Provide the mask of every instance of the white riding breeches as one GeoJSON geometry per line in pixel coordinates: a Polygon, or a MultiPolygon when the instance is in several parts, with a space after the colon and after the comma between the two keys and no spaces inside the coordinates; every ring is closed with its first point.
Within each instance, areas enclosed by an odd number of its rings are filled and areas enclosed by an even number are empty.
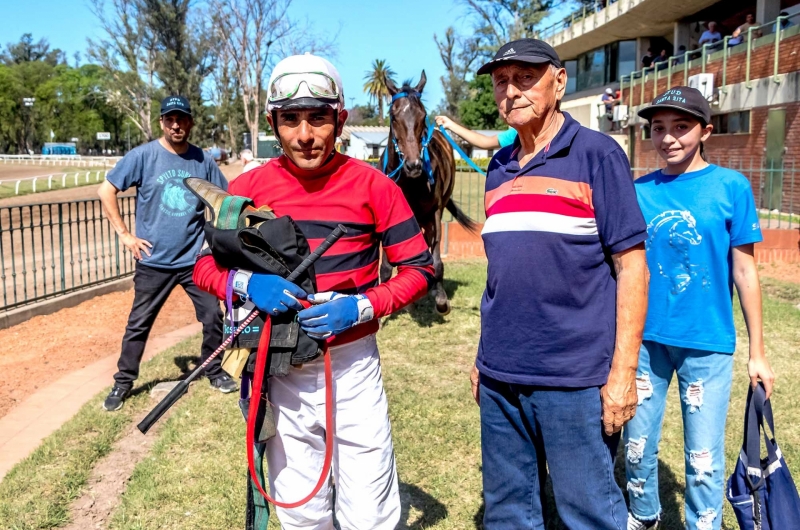
{"type": "MultiPolygon", "coordinates": [[[[386,395],[383,387],[380,362],[375,335],[370,336],[330,349],[334,387],[334,439],[332,465],[332,477],[307,504],[293,509],[277,508],[277,515],[283,529],[333,530],[333,511],[341,530],[393,530],[399,522],[401,509],[386,395]],[[334,505],[332,481],[336,488],[334,505]]],[[[293,370],[285,377],[271,377],[269,381],[269,399],[272,404],[278,434],[266,443],[270,486],[273,497],[280,502],[295,502],[308,494],[316,484],[324,462],[326,433],[325,428],[325,390],[324,361],[322,357],[293,370]]]]}

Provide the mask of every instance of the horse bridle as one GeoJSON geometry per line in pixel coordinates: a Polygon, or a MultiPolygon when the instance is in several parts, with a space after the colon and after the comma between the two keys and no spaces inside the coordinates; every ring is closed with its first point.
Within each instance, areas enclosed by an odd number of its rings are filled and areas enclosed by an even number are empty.
{"type": "MultiPolygon", "coordinates": [[[[421,140],[421,155],[423,162],[423,170],[427,176],[428,182],[431,187],[435,184],[432,168],[429,150],[429,145],[435,130],[435,126],[429,122],[428,117],[426,112],[425,117],[425,124],[426,128],[421,140]]],[[[400,172],[404,166],[405,162],[405,157],[393,133],[393,129],[391,123],[391,112],[390,115],[390,128],[389,137],[400,161],[399,166],[389,173],[387,173],[388,163],[388,145],[384,152],[382,164],[382,170],[387,176],[396,182],[400,179],[400,172]]],[[[396,100],[411,96],[422,96],[418,91],[408,92],[403,91],[392,96],[390,107],[396,100]]]]}

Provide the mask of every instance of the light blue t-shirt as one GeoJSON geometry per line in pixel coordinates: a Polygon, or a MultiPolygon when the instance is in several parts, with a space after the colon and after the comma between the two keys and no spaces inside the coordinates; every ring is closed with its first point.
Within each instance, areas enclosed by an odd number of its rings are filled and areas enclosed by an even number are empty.
{"type": "Polygon", "coordinates": [[[510,128],[498,134],[497,137],[499,144],[501,148],[506,147],[513,144],[517,136],[517,132],[514,128],[510,128]]]}
{"type": "Polygon", "coordinates": [[[650,276],[648,311],[643,339],[674,346],[732,354],[735,349],[735,332],[733,318],[732,248],[761,241],[762,237],[754,199],[749,181],[740,173],[713,165],[700,170],[679,175],[664,175],[660,170],[635,180],[638,200],[648,226],[646,253],[650,276]]]}
{"type": "Polygon", "coordinates": [[[186,153],[179,155],[169,152],[156,140],[134,149],[123,157],[108,174],[107,180],[119,190],[124,191],[131,187],[137,187],[136,210],[136,236],[153,244],[150,257],[143,253],[141,263],[148,266],[164,269],[177,269],[193,266],[203,242],[204,209],[202,203],[184,186],[183,179],[189,177],[203,178],[227,191],[227,181],[212,158],[198,147],[191,145],[186,153]]]}

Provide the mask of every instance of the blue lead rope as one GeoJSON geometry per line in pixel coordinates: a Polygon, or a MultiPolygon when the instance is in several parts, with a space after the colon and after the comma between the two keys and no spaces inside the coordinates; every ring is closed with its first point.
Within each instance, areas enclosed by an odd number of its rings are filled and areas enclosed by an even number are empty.
{"type": "MultiPolygon", "coordinates": [[[[429,145],[432,138],[437,127],[429,121],[427,114],[425,120],[426,130],[423,136],[421,144],[421,152],[423,160],[423,168],[428,178],[428,182],[431,187],[435,185],[429,149],[429,145]]],[[[382,171],[390,178],[396,182],[399,178],[399,174],[404,166],[405,158],[395,138],[391,133],[391,126],[390,128],[390,139],[400,161],[399,166],[389,173],[387,173],[388,163],[388,154],[389,148],[388,144],[384,151],[382,159],[382,171]]],[[[465,161],[480,174],[485,175],[487,174],[473,161],[466,154],[447,132],[444,127],[440,125],[438,129],[453,148],[459,155],[465,161]]],[[[398,99],[409,96],[408,92],[399,92],[392,97],[392,103],[398,99]]]]}
{"type": "Polygon", "coordinates": [[[468,157],[458,144],[452,138],[446,131],[444,127],[440,125],[438,128],[445,138],[451,145],[458,154],[464,160],[474,169],[479,173],[485,176],[486,172],[481,169],[472,159],[468,157]]]}

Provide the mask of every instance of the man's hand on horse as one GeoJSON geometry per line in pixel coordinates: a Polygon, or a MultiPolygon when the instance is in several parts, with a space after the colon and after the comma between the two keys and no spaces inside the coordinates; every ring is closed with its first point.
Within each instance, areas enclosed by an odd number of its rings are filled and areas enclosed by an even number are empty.
{"type": "Polygon", "coordinates": [[[120,237],[122,243],[133,255],[137,261],[142,259],[142,253],[146,254],[149,258],[151,254],[149,250],[152,248],[152,244],[146,240],[138,238],[129,232],[120,237]]]}
{"type": "Polygon", "coordinates": [[[365,295],[354,295],[350,296],[330,291],[309,295],[308,300],[313,306],[299,312],[298,319],[300,326],[314,339],[325,339],[343,332],[355,326],[372,320],[374,313],[372,304],[365,295]]]}
{"type": "Polygon", "coordinates": [[[292,309],[299,311],[304,308],[298,299],[305,299],[308,295],[303,289],[279,276],[268,274],[253,273],[249,280],[247,287],[248,297],[260,311],[272,315],[277,315],[292,309]]]}

